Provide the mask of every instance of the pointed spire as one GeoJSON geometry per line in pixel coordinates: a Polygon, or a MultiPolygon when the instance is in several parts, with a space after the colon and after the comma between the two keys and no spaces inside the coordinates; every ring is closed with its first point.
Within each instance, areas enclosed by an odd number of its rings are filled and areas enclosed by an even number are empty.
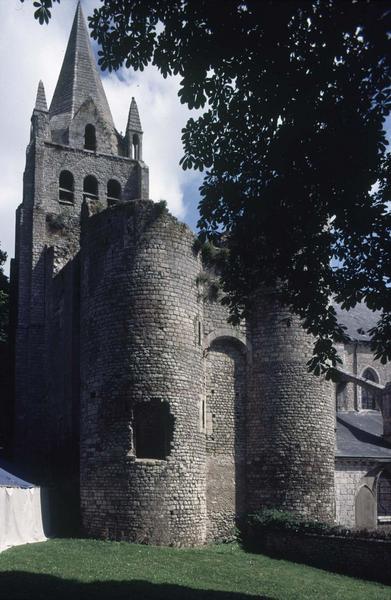
{"type": "Polygon", "coordinates": [[[56,119],[61,127],[67,126],[81,106],[90,97],[102,113],[107,123],[114,129],[114,123],[96,65],[90,42],[89,36],[81,6],[79,1],[76,11],[64,59],[49,111],[52,119],[52,125],[56,126],[56,119]]]}
{"type": "Polygon", "coordinates": [[[129,113],[127,126],[127,130],[129,130],[133,132],[137,132],[142,133],[141,123],[138,110],[137,104],[133,96],[132,98],[129,113]]]}
{"type": "Polygon", "coordinates": [[[132,98],[129,113],[125,139],[127,147],[127,153],[130,158],[141,161],[142,159],[142,140],[143,134],[137,105],[133,96],[132,98]]]}
{"type": "Polygon", "coordinates": [[[47,105],[45,91],[44,86],[42,80],[40,80],[38,86],[36,100],[35,106],[35,110],[46,111],[48,110],[47,105]]]}

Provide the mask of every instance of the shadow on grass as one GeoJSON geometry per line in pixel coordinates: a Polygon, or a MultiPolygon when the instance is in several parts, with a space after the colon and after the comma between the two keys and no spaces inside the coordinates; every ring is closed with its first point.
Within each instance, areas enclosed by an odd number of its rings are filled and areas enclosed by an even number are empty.
{"type": "Polygon", "coordinates": [[[271,597],[240,593],[209,590],[201,590],[170,584],[154,584],[143,580],[120,581],[109,581],[84,583],[73,580],[59,578],[54,576],[17,571],[0,572],[0,600],[44,600],[48,599],[61,600],[174,600],[278,600],[271,597]]]}
{"type": "MultiPolygon", "coordinates": [[[[385,585],[391,585],[390,554],[390,548],[385,545],[375,555],[373,546],[371,555],[367,549],[363,551],[363,560],[357,561],[357,554],[352,553],[348,545],[344,547],[343,543],[354,543],[354,539],[326,537],[318,536],[316,547],[309,535],[307,541],[305,534],[295,536],[295,532],[285,532],[281,529],[273,532],[269,531],[252,540],[247,540],[241,544],[241,548],[248,554],[263,555],[274,560],[287,561],[295,565],[303,565],[321,570],[326,573],[335,574],[371,582],[375,582],[385,585]],[[268,536],[271,541],[270,545],[267,544],[268,536]]],[[[363,540],[357,540],[359,544],[363,540]]]]}

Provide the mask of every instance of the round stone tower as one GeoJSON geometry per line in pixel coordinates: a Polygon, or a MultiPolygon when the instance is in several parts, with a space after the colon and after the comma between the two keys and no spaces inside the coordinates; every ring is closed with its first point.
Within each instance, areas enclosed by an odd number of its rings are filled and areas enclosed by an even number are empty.
{"type": "Polygon", "coordinates": [[[258,296],[249,325],[249,332],[252,348],[252,366],[249,384],[247,422],[247,488],[248,510],[255,510],[264,507],[274,507],[297,512],[311,519],[332,521],[334,516],[334,455],[335,451],[334,408],[330,383],[307,372],[306,362],[312,357],[313,339],[305,333],[298,318],[294,317],[276,302],[273,293],[266,292],[258,296]]]}
{"type": "Polygon", "coordinates": [[[147,543],[182,545],[196,545],[205,541],[205,440],[200,420],[202,370],[202,348],[199,337],[202,308],[197,292],[197,280],[201,267],[193,247],[194,237],[190,230],[167,213],[166,209],[149,201],[135,201],[117,205],[83,221],[81,244],[81,453],[80,464],[82,520],[86,533],[93,536],[147,543]]]}

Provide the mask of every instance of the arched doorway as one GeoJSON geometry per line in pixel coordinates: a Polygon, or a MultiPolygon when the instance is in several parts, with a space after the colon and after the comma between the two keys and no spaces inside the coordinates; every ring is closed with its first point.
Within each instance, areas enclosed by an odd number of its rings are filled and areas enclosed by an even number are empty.
{"type": "Polygon", "coordinates": [[[376,527],[376,509],[374,496],[371,490],[367,485],[363,485],[359,490],[356,496],[355,503],[355,525],[359,528],[372,528],[376,527]]]}

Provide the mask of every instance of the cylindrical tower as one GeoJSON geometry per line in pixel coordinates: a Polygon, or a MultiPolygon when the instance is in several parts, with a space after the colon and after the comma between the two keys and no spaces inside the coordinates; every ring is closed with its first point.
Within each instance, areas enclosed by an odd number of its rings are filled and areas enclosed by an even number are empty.
{"type": "Polygon", "coordinates": [[[247,489],[249,510],[271,507],[294,511],[311,519],[332,521],[334,516],[334,455],[335,451],[334,408],[331,385],[323,379],[307,372],[306,362],[312,357],[313,340],[303,329],[299,320],[276,302],[273,292],[265,292],[257,296],[249,328],[253,361],[249,385],[247,444],[247,489]]]}
{"type": "Polygon", "coordinates": [[[166,209],[149,201],[135,201],[117,205],[86,220],[82,227],[81,276],[81,499],[83,523],[86,533],[92,536],[159,544],[194,545],[205,541],[205,440],[200,421],[202,370],[202,350],[198,333],[202,307],[197,292],[197,279],[201,264],[193,249],[194,237],[190,230],[167,213],[166,209]]]}

